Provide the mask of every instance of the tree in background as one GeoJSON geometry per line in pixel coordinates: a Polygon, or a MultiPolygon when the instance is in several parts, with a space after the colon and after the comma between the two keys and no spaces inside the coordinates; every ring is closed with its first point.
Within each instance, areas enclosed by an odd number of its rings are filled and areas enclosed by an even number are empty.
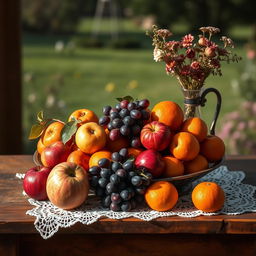
{"type": "Polygon", "coordinates": [[[130,2],[130,6],[132,9],[135,15],[154,15],[156,18],[157,22],[160,27],[169,27],[172,23],[177,21],[178,20],[183,16],[182,9],[183,11],[184,7],[183,1],[177,0],[169,0],[171,1],[165,0],[131,0],[130,2]]]}
{"type": "Polygon", "coordinates": [[[199,27],[209,25],[219,27],[224,31],[235,24],[248,24],[255,23],[255,14],[253,6],[254,6],[254,0],[216,0],[212,1],[202,0],[157,0],[159,1],[151,0],[131,0],[129,3],[131,7],[136,15],[155,15],[158,26],[163,27],[168,27],[175,22],[182,20],[189,26],[191,31],[199,27]]]}
{"type": "Polygon", "coordinates": [[[55,1],[47,0],[22,0],[22,13],[23,11],[22,19],[22,23],[25,30],[28,30],[42,32],[74,32],[83,12],[85,9],[86,1],[82,0],[53,0],[55,1]]]}

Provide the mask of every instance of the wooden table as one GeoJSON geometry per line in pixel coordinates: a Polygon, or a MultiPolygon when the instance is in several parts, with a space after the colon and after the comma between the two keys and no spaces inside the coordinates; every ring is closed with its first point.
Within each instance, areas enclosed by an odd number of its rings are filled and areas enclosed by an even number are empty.
{"type": "MultiPolygon", "coordinates": [[[[72,255],[142,255],[252,255],[256,255],[256,213],[233,216],[220,215],[216,216],[202,216],[194,218],[171,217],[159,219],[147,222],[132,218],[120,220],[103,219],[89,226],[77,224],[70,228],[61,229],[51,238],[44,241],[34,227],[34,218],[25,214],[27,210],[33,208],[22,194],[22,183],[14,177],[16,172],[24,172],[33,165],[31,156],[0,156],[0,256],[11,255],[72,255]]],[[[242,170],[246,172],[245,183],[256,185],[256,155],[246,157],[228,157],[225,163],[232,170],[242,170]]]]}

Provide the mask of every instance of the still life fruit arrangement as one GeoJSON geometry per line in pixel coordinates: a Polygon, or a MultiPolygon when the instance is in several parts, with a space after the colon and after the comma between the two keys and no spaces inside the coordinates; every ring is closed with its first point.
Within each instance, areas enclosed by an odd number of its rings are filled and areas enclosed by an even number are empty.
{"type": "MultiPolygon", "coordinates": [[[[231,39],[224,36],[221,39],[223,48],[212,41],[212,36],[221,31],[217,28],[211,27],[201,27],[198,41],[190,34],[186,35],[179,41],[169,41],[168,38],[173,34],[168,30],[154,27],[150,34],[154,48],[153,54],[155,62],[164,62],[167,74],[176,77],[184,93],[185,103],[184,112],[179,105],[172,101],[161,101],[151,108],[149,99],[135,100],[129,96],[116,99],[120,101],[114,106],[104,106],[100,119],[91,109],[79,109],[70,114],[67,122],[54,119],[45,118],[43,112],[39,112],[37,116],[37,123],[32,126],[29,139],[38,139],[37,150],[34,155],[37,165],[26,173],[23,183],[24,189],[27,195],[36,200],[50,200],[55,206],[67,210],[71,210],[85,203],[90,189],[100,201],[103,208],[115,211],[130,211],[139,207],[146,203],[152,209],[158,211],[167,211],[172,209],[178,201],[179,193],[173,180],[178,179],[185,180],[191,177],[198,177],[216,168],[223,158],[225,151],[225,146],[221,138],[214,134],[214,127],[220,110],[221,100],[220,94],[214,87],[201,91],[206,79],[210,74],[221,75],[221,62],[236,62],[241,59],[226,48],[234,46],[231,39]],[[205,95],[209,92],[214,92],[218,99],[215,117],[213,124],[209,130],[206,124],[200,117],[196,117],[198,106],[205,106],[205,95]]],[[[214,212],[219,210],[224,206],[225,194],[221,187],[213,182],[200,182],[193,190],[190,198],[197,209],[207,212],[214,212]]]]}
{"type": "MultiPolygon", "coordinates": [[[[24,189],[28,196],[37,200],[49,200],[55,205],[60,208],[69,210],[77,207],[86,201],[90,188],[101,200],[102,207],[115,211],[130,211],[146,202],[150,208],[159,211],[166,211],[174,207],[178,199],[178,192],[174,185],[163,179],[178,176],[182,176],[205,170],[212,164],[222,159],[225,149],[223,141],[217,136],[209,135],[206,123],[198,117],[190,118],[184,121],[183,112],[179,105],[171,101],[164,101],[157,103],[150,111],[148,99],[134,101],[131,97],[124,97],[114,106],[103,106],[103,116],[98,119],[93,111],[86,109],[80,109],[73,112],[66,123],[55,119],[45,119],[42,111],[38,115],[38,122],[31,129],[30,138],[38,138],[36,158],[41,163],[27,172],[23,181],[24,189]]],[[[193,193],[192,198],[196,207],[205,211],[219,210],[224,204],[224,193],[218,185],[209,182],[205,184],[201,183],[193,193]]]]}

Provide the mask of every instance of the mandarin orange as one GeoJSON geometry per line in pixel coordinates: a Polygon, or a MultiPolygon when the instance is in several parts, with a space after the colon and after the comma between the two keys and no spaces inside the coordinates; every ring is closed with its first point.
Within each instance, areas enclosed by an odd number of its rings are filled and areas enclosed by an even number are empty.
{"type": "Polygon", "coordinates": [[[209,166],[207,159],[203,156],[199,154],[198,153],[197,157],[190,161],[186,161],[182,164],[184,164],[185,172],[187,174],[189,174],[201,171],[207,169],[209,166]]]}
{"type": "Polygon", "coordinates": [[[192,192],[192,201],[194,205],[196,208],[205,212],[214,212],[219,210],[223,207],[225,200],[225,194],[223,190],[217,183],[211,182],[202,182],[195,187],[192,192]]]}
{"type": "Polygon", "coordinates": [[[172,131],[176,131],[179,129],[183,122],[183,118],[184,118],[183,112],[179,105],[174,102],[170,101],[163,101],[158,103],[153,107],[153,108],[151,112],[151,121],[158,121],[165,124],[165,125],[169,126],[172,131]]]}
{"type": "Polygon", "coordinates": [[[175,134],[171,142],[170,146],[170,150],[173,156],[178,159],[181,160],[188,161],[193,159],[198,155],[200,148],[199,142],[198,141],[195,137],[195,136],[190,133],[186,132],[180,132],[176,134],[175,134]]]}
{"type": "Polygon", "coordinates": [[[177,190],[174,185],[166,181],[158,181],[149,186],[146,191],[145,195],[145,199],[149,207],[157,211],[167,211],[173,208],[174,207],[178,200],[178,194],[177,190]]]}
{"type": "Polygon", "coordinates": [[[210,162],[214,162],[218,161],[222,159],[225,153],[225,145],[222,139],[218,137],[213,135],[209,135],[201,144],[200,147],[200,151],[202,155],[206,157],[206,159],[210,162]]]}
{"type": "Polygon", "coordinates": [[[206,123],[200,118],[196,117],[192,117],[184,121],[182,126],[181,129],[182,132],[188,132],[192,134],[197,138],[199,142],[201,142],[206,138],[208,131],[208,129],[206,123]]]}
{"type": "Polygon", "coordinates": [[[111,160],[111,154],[113,154],[109,151],[104,150],[96,152],[92,155],[91,156],[89,162],[89,167],[96,166],[98,166],[98,161],[103,158],[107,158],[107,159],[111,160]]]}
{"type": "Polygon", "coordinates": [[[171,156],[166,156],[162,158],[165,164],[165,170],[163,174],[164,177],[171,177],[180,176],[184,174],[184,167],[182,162],[176,158],[175,158],[171,156]]]}

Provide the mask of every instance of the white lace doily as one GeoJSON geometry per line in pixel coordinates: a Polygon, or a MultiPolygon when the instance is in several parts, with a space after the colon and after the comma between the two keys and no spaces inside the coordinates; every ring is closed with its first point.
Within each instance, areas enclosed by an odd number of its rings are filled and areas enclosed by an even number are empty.
{"type": "MultiPolygon", "coordinates": [[[[52,236],[57,232],[60,227],[65,228],[69,227],[78,222],[88,225],[94,223],[99,219],[105,217],[115,219],[120,219],[132,217],[138,218],[145,221],[149,221],[161,217],[171,216],[175,215],[183,217],[195,217],[201,215],[214,215],[218,214],[235,215],[247,212],[256,212],[256,201],[254,197],[256,186],[241,183],[245,176],[244,172],[240,171],[233,172],[228,170],[226,166],[222,166],[193,183],[193,187],[197,184],[203,181],[212,181],[217,183],[222,187],[225,192],[226,198],[224,206],[219,212],[213,213],[207,213],[196,209],[191,202],[191,194],[185,195],[179,198],[178,202],[174,208],[170,211],[164,212],[158,212],[147,208],[139,209],[129,212],[116,212],[105,210],[99,206],[99,201],[93,196],[89,197],[85,204],[74,210],[68,211],[57,208],[50,201],[37,201],[32,199],[28,199],[29,203],[35,206],[32,210],[28,210],[26,214],[37,217],[34,223],[35,227],[44,239],[50,238],[52,236]]],[[[16,177],[22,179],[24,174],[17,173],[16,177]]]]}

